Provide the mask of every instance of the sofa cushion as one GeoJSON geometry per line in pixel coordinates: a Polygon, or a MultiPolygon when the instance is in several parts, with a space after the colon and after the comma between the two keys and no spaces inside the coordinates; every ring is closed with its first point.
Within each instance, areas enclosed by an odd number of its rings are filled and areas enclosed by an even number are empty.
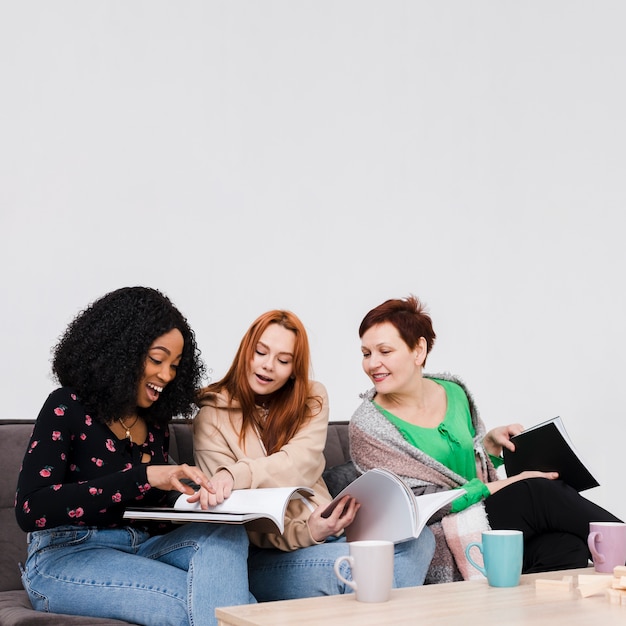
{"type": "Polygon", "coordinates": [[[36,626],[40,625],[53,626],[89,626],[93,625],[104,626],[121,626],[129,624],[119,620],[39,612],[32,609],[27,593],[23,591],[14,590],[0,593],[0,625],[5,626],[36,626]]]}
{"type": "Polygon", "coordinates": [[[169,447],[170,461],[179,464],[186,463],[190,465],[194,465],[193,440],[193,428],[191,420],[183,419],[177,419],[170,422],[170,443],[169,447]]]}
{"type": "Polygon", "coordinates": [[[330,468],[334,466],[343,464],[350,459],[349,448],[348,425],[349,421],[334,421],[329,423],[327,434],[327,438],[324,453],[326,461],[326,468],[330,468]]]}
{"type": "Polygon", "coordinates": [[[18,562],[23,562],[26,554],[26,536],[17,525],[14,508],[15,498],[15,489],[20,468],[33,427],[33,423],[3,420],[0,426],[1,465],[0,478],[0,527],[2,531],[0,535],[0,591],[16,589],[22,589],[18,562]]]}
{"type": "Polygon", "coordinates": [[[337,495],[360,475],[360,473],[357,469],[352,461],[347,461],[347,462],[327,468],[323,473],[323,478],[332,497],[337,495]]]}

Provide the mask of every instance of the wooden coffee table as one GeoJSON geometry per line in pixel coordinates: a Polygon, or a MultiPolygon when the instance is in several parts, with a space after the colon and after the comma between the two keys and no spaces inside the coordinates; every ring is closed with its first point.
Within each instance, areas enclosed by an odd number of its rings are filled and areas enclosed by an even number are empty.
{"type": "Polygon", "coordinates": [[[575,585],[579,574],[603,576],[594,572],[593,568],[524,575],[519,586],[512,588],[491,588],[484,579],[392,590],[391,599],[386,603],[369,604],[356,601],[353,594],[282,601],[215,609],[219,626],[334,626],[423,625],[504,626],[573,625],[626,626],[626,606],[613,605],[602,595],[582,598],[575,589],[571,591],[536,590],[534,582],[536,578],[561,580],[564,576],[573,575],[575,585]]]}

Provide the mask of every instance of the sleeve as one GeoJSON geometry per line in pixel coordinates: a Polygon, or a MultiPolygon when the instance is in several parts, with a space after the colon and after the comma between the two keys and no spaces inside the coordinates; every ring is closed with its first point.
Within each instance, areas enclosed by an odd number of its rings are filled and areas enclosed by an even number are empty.
{"type": "Polygon", "coordinates": [[[202,408],[195,419],[195,429],[194,436],[196,463],[203,470],[211,476],[221,469],[227,469],[233,476],[235,489],[294,486],[313,486],[320,477],[325,465],[323,453],[326,440],[329,412],[327,392],[323,385],[315,382],[312,386],[312,396],[317,397],[319,401],[312,399],[309,404],[314,414],[287,444],[278,451],[268,456],[261,455],[255,458],[247,455],[243,449],[239,447],[238,433],[235,433],[230,421],[224,418],[225,411],[207,406],[202,408]]]}
{"type": "Polygon", "coordinates": [[[273,548],[285,551],[293,551],[300,548],[313,546],[324,542],[325,541],[317,542],[312,536],[308,525],[308,521],[311,512],[306,501],[302,500],[297,500],[290,503],[285,516],[285,526],[283,535],[254,533],[250,533],[251,542],[261,548],[273,548]]]}
{"type": "Polygon", "coordinates": [[[454,500],[451,504],[450,512],[455,513],[459,512],[480,501],[489,496],[490,492],[486,484],[477,478],[474,478],[460,488],[465,490],[466,494],[454,500]]]}
{"type": "Polygon", "coordinates": [[[74,459],[74,448],[80,445],[87,447],[90,439],[102,439],[86,436],[85,441],[76,442],[77,434],[73,424],[85,425],[84,431],[89,433],[91,419],[85,412],[75,395],[62,388],[49,396],[38,417],[25,455],[18,479],[16,498],[16,517],[19,525],[25,532],[69,524],[107,526],[122,523],[123,503],[130,500],[141,499],[149,488],[145,464],[128,464],[116,471],[111,472],[97,462],[93,463],[93,473],[86,472],[84,478],[74,459]]]}
{"type": "Polygon", "coordinates": [[[503,465],[504,463],[504,459],[500,456],[496,456],[489,454],[489,457],[491,461],[496,469],[503,465]]]}

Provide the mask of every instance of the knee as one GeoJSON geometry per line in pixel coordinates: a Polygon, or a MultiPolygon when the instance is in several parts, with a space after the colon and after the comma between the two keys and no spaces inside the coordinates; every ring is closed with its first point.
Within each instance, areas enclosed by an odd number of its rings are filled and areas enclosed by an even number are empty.
{"type": "Polygon", "coordinates": [[[247,532],[244,525],[234,524],[219,524],[215,525],[210,525],[215,527],[214,531],[211,535],[211,541],[219,540],[241,548],[247,551],[249,548],[249,540],[247,532]]]}
{"type": "Polygon", "coordinates": [[[434,556],[436,545],[436,541],[434,535],[429,527],[425,527],[418,538],[396,544],[395,549],[395,554],[396,558],[407,559],[414,563],[422,563],[428,566],[434,556]]]}
{"type": "Polygon", "coordinates": [[[526,542],[524,549],[524,573],[530,573],[586,567],[588,564],[589,554],[586,541],[575,535],[564,532],[551,532],[541,534],[526,542]]]}
{"type": "Polygon", "coordinates": [[[555,480],[533,478],[522,481],[524,484],[526,489],[533,495],[542,499],[551,498],[569,493],[578,494],[572,487],[562,480],[559,479],[555,480]]]}
{"type": "Polygon", "coordinates": [[[188,529],[189,533],[188,539],[190,539],[200,548],[207,546],[212,549],[216,546],[227,546],[231,548],[247,552],[249,547],[249,539],[244,525],[234,524],[224,524],[198,523],[186,525],[188,529]]]}

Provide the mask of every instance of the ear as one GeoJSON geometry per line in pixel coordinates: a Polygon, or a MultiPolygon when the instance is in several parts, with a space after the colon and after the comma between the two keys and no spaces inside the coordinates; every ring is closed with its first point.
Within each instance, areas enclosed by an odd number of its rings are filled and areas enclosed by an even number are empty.
{"type": "Polygon", "coordinates": [[[427,343],[425,337],[420,337],[418,341],[417,345],[414,350],[415,357],[415,361],[416,365],[422,367],[426,359],[427,353],[427,343]]]}

